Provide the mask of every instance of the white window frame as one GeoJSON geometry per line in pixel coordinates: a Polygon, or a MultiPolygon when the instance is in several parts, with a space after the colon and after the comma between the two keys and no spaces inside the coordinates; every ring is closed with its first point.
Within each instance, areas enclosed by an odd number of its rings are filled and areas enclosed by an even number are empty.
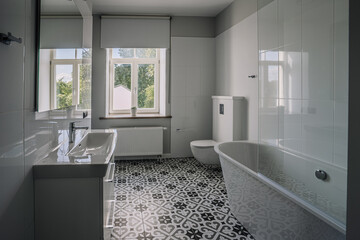
{"type": "MultiPolygon", "coordinates": [[[[50,95],[51,99],[50,103],[51,105],[51,109],[56,109],[58,108],[56,98],[56,73],[55,69],[57,65],[72,65],[73,69],[72,76],[72,105],[76,105],[77,106],[80,102],[80,75],[79,77],[80,70],[79,72],[80,65],[89,64],[91,64],[91,60],[87,59],[77,59],[77,55],[78,51],[79,50],[75,49],[75,59],[56,59],[56,49],[52,49],[50,54],[51,62],[50,60],[51,74],[51,80],[50,89],[51,87],[50,95]]],[[[87,109],[81,109],[84,110],[89,110],[87,109]]]]}
{"type": "Polygon", "coordinates": [[[151,114],[158,114],[160,102],[159,103],[160,93],[160,49],[156,49],[156,58],[113,58],[113,49],[109,49],[108,53],[109,55],[109,105],[109,114],[130,114],[130,109],[116,110],[113,109],[113,101],[114,79],[114,64],[131,64],[131,107],[136,106],[138,113],[151,114]],[[138,64],[154,64],[154,100],[154,108],[148,109],[142,108],[138,108],[138,64]]]}

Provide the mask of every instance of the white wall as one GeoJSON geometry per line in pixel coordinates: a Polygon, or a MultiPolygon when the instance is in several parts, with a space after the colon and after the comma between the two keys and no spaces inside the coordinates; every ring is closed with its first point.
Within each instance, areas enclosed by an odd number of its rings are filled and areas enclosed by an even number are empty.
{"type": "MultiPolygon", "coordinates": [[[[342,0],[329,1],[325,0],[274,0],[259,6],[258,18],[259,22],[259,36],[260,64],[259,68],[260,92],[260,141],[281,148],[285,148],[297,154],[306,156],[307,161],[298,162],[296,166],[292,164],[290,158],[285,158],[284,162],[291,168],[302,169],[304,172],[298,184],[303,184],[311,194],[306,200],[345,224],[346,204],[347,144],[348,110],[348,0],[342,0]],[[318,187],[319,183],[314,175],[315,169],[323,169],[329,173],[329,179],[318,187]],[[330,195],[338,190],[341,192],[334,198],[330,195]]],[[[291,173],[284,167],[282,176],[293,177],[291,173]]],[[[265,160],[260,158],[260,163],[265,160]]]]}
{"type": "Polygon", "coordinates": [[[325,162],[344,168],[347,164],[347,148],[348,68],[348,1],[344,0],[329,1],[323,0],[308,1],[286,0],[277,0],[270,3],[259,10],[260,81],[260,110],[262,117],[267,118],[260,123],[262,141],[274,143],[278,140],[282,140],[285,147],[298,151],[325,162]],[[271,120],[270,113],[275,117],[271,120]]]}
{"type": "Polygon", "coordinates": [[[258,51],[257,42],[257,19],[256,8],[252,10],[255,12],[240,22],[233,26],[216,37],[216,95],[225,95],[242,96],[246,97],[248,108],[248,128],[247,137],[251,140],[258,140],[258,78],[248,78],[249,75],[258,75],[258,64],[257,55],[258,51]]]}
{"type": "Polygon", "coordinates": [[[180,37],[172,37],[171,40],[172,49],[171,54],[171,112],[172,116],[171,133],[171,152],[172,156],[192,156],[190,148],[190,141],[197,140],[212,139],[212,101],[211,97],[215,92],[215,42],[214,38],[180,37]]]}
{"type": "MultiPolygon", "coordinates": [[[[10,46],[0,43],[0,79],[1,83],[0,94],[0,196],[0,236],[4,239],[24,239],[31,234],[29,229],[32,222],[25,218],[26,214],[32,215],[31,209],[27,210],[25,200],[30,200],[24,187],[26,180],[24,173],[26,168],[24,148],[25,146],[23,139],[25,132],[23,125],[24,113],[24,67],[25,43],[14,43],[10,46]]],[[[11,32],[14,36],[19,37],[27,41],[25,24],[27,13],[26,8],[31,6],[26,4],[26,0],[16,0],[12,1],[0,1],[0,32],[3,33],[11,32]]],[[[28,1],[30,5],[32,1],[28,1]]]]}
{"type": "MultiPolygon", "coordinates": [[[[9,46],[0,43],[0,79],[1,83],[0,92],[0,208],[0,239],[34,240],[34,211],[33,178],[32,166],[46,155],[59,142],[60,136],[67,137],[68,124],[71,119],[67,119],[65,110],[52,120],[48,111],[40,114],[35,112],[35,72],[36,68],[35,61],[35,40],[36,0],[13,0],[11,1],[0,1],[0,33],[11,32],[14,36],[23,38],[23,44],[14,43],[9,46]]],[[[88,125],[90,121],[88,119],[78,124],[88,125]]]]}

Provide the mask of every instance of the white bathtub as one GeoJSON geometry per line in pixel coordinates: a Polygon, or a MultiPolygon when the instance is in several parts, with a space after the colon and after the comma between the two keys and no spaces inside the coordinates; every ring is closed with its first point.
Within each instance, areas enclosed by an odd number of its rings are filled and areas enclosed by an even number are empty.
{"type": "MultiPolygon", "coordinates": [[[[215,151],[219,154],[229,200],[231,210],[234,215],[249,231],[254,236],[256,240],[261,240],[274,239],[278,240],[287,239],[291,240],[295,239],[304,240],[332,240],[345,239],[344,231],[335,220],[315,208],[287,190],[264,176],[258,173],[258,156],[259,148],[264,146],[255,142],[243,141],[237,141],[235,142],[226,142],[215,146],[215,151]]],[[[281,154],[287,154],[286,152],[281,150],[281,154]]],[[[271,156],[276,157],[277,153],[271,156]]]]}

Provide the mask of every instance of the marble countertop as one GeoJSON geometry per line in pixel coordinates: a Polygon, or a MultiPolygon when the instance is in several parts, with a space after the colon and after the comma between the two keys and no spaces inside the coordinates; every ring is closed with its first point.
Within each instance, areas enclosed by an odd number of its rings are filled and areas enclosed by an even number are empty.
{"type": "Polygon", "coordinates": [[[34,173],[34,178],[74,178],[97,177],[103,177],[105,176],[108,164],[112,157],[115,148],[117,137],[116,131],[112,129],[97,129],[93,130],[88,130],[81,134],[79,130],[76,134],[74,143],[69,144],[67,138],[42,159],[37,162],[33,167],[34,173]],[[80,143],[87,133],[103,133],[113,133],[114,136],[111,148],[110,154],[106,155],[92,155],[78,157],[74,156],[68,156],[67,153],[75,146],[80,143]]]}

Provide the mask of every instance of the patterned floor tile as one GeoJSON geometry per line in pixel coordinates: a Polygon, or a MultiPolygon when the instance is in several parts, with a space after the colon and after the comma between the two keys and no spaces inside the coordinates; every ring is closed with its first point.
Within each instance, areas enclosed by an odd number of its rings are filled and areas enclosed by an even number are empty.
{"type": "Polygon", "coordinates": [[[221,169],[207,166],[201,164],[193,158],[165,158],[165,159],[126,161],[117,161],[116,168],[115,195],[116,193],[115,224],[112,234],[112,240],[119,239],[153,240],[157,239],[162,240],[192,239],[196,240],[209,239],[236,239],[247,240],[254,239],[241,223],[236,220],[230,211],[221,169]]]}

